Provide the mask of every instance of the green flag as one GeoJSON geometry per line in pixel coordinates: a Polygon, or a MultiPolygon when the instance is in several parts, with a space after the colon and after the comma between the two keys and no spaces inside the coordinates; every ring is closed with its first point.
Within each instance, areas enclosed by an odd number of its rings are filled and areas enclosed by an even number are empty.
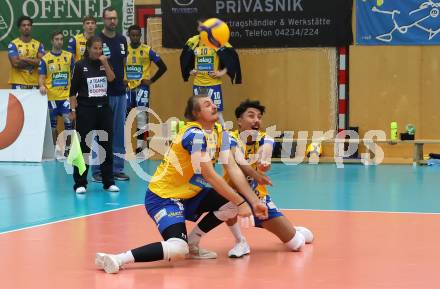
{"type": "Polygon", "coordinates": [[[74,166],[78,167],[78,169],[81,176],[84,172],[85,172],[86,168],[84,159],[80,145],[77,134],[76,130],[75,130],[72,136],[71,146],[67,160],[68,163],[74,166]]]}

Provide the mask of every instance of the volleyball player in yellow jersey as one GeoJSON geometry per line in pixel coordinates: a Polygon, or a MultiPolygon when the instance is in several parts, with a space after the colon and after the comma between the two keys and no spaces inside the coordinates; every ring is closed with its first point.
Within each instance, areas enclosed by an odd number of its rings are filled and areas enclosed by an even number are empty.
{"type": "MultiPolygon", "coordinates": [[[[193,93],[196,95],[202,93],[207,93],[216,105],[219,112],[219,120],[224,126],[223,111],[224,107],[221,86],[222,82],[221,77],[227,73],[231,79],[232,83],[241,84],[241,69],[238,55],[231,45],[228,43],[223,47],[216,49],[210,48],[204,45],[200,40],[200,36],[196,35],[188,39],[182,51],[180,58],[180,62],[183,80],[188,81],[190,75],[194,76],[193,87],[193,93]]],[[[201,20],[198,29],[200,31],[201,20]]]]}
{"type": "Polygon", "coordinates": [[[29,16],[21,16],[17,22],[17,27],[19,28],[20,36],[9,43],[8,48],[8,56],[12,67],[9,76],[9,83],[13,89],[27,89],[38,88],[38,68],[41,57],[44,55],[44,48],[42,43],[32,38],[31,34],[33,21],[29,16]]]}
{"type": "Polygon", "coordinates": [[[75,36],[69,39],[68,46],[67,50],[73,54],[75,62],[76,62],[82,59],[86,48],[86,43],[89,38],[95,34],[96,26],[97,28],[96,22],[96,18],[92,16],[88,15],[83,18],[83,33],[78,34],[75,36]]]}
{"type": "MultiPolygon", "coordinates": [[[[127,82],[128,89],[127,94],[127,112],[134,108],[149,107],[150,91],[150,85],[157,81],[166,71],[167,69],[166,65],[156,52],[149,46],[145,44],[142,44],[140,40],[142,35],[141,28],[137,25],[133,25],[128,28],[128,34],[130,39],[130,43],[128,47],[128,55],[125,70],[125,78],[127,82]],[[151,78],[151,63],[153,63],[159,68],[151,78]]],[[[148,121],[148,114],[144,111],[139,111],[136,115],[138,131],[144,127],[148,121]]],[[[137,136],[137,144],[136,153],[143,151],[144,133],[137,136]]]]}
{"type": "MultiPolygon", "coordinates": [[[[268,183],[262,176],[270,167],[270,161],[274,140],[261,131],[262,121],[262,117],[266,109],[257,101],[246,100],[236,108],[235,113],[237,120],[238,130],[231,132],[231,149],[236,157],[240,155],[240,151],[248,162],[237,160],[241,169],[247,177],[250,185],[263,204],[267,206],[269,215],[267,220],[263,220],[255,219],[255,226],[264,228],[274,234],[285,244],[287,248],[293,251],[299,251],[305,243],[311,243],[313,240],[313,235],[311,231],[304,227],[294,227],[291,223],[279,210],[272,200],[264,183],[268,183]],[[239,154],[235,154],[237,149],[239,154]]],[[[250,248],[245,239],[242,235],[236,219],[226,221],[236,239],[236,245],[227,253],[231,257],[240,257],[250,253],[250,248]]],[[[229,181],[229,177],[226,172],[225,178],[229,181]]]]}
{"type": "Polygon", "coordinates": [[[95,262],[98,267],[103,269],[108,273],[117,273],[123,264],[135,262],[148,262],[162,260],[177,260],[182,259],[188,255],[194,258],[215,258],[216,254],[206,250],[200,249],[198,245],[200,237],[219,225],[224,221],[232,218],[237,215],[245,217],[252,215],[249,203],[257,217],[267,218],[267,208],[260,202],[249,186],[242,172],[235,162],[233,157],[229,150],[230,143],[229,135],[216,122],[218,118],[217,108],[207,95],[192,96],[188,101],[185,111],[185,117],[190,121],[184,128],[179,131],[163,161],[157,169],[149,185],[145,198],[145,206],[150,217],[155,221],[164,241],[150,244],[116,255],[97,253],[95,262]],[[214,169],[213,162],[220,157],[224,166],[236,188],[245,198],[236,193],[214,169]],[[197,221],[204,212],[208,213],[197,225],[192,234],[188,238],[184,220],[197,221]]]}
{"type": "Polygon", "coordinates": [[[223,108],[223,99],[221,87],[222,82],[221,77],[226,74],[227,68],[221,65],[219,58],[215,49],[207,47],[200,42],[194,50],[195,61],[194,68],[190,71],[190,75],[194,76],[193,87],[193,93],[196,95],[202,93],[207,93],[211,98],[219,111],[219,121],[224,124],[223,114],[222,116],[223,108]]]}
{"type": "MultiPolygon", "coordinates": [[[[47,94],[48,100],[48,105],[54,143],[56,140],[57,134],[56,130],[57,124],[57,117],[60,116],[64,119],[64,126],[65,130],[73,130],[73,124],[69,98],[71,78],[74,64],[73,55],[69,52],[62,50],[64,37],[61,31],[56,31],[52,33],[51,38],[52,50],[43,56],[40,62],[39,71],[39,89],[42,96],[47,94]]],[[[63,154],[67,157],[67,151],[63,154]]]]}

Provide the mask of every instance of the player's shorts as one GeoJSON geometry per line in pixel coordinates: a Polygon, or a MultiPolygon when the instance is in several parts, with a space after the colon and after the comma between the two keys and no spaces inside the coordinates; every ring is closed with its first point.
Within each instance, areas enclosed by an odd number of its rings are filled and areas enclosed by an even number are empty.
{"type": "Polygon", "coordinates": [[[202,93],[206,93],[211,98],[213,102],[217,107],[218,111],[221,112],[223,111],[223,98],[222,94],[221,85],[219,84],[220,85],[208,86],[198,86],[194,85],[193,87],[193,91],[194,95],[198,95],[202,93]]]}
{"type": "Polygon", "coordinates": [[[69,117],[70,112],[71,112],[69,100],[55,100],[51,101],[48,101],[48,106],[51,124],[51,128],[56,128],[57,124],[57,117],[59,116],[63,117],[65,128],[66,129],[73,129],[73,124],[69,117]]]}
{"type": "Polygon", "coordinates": [[[36,85],[31,85],[15,84],[11,84],[11,88],[14,89],[38,89],[38,86],[36,85]]]}
{"type": "Polygon", "coordinates": [[[131,108],[138,107],[149,107],[149,95],[150,91],[148,86],[145,86],[141,85],[136,88],[129,90],[127,90],[127,107],[131,108]]]}
{"type": "Polygon", "coordinates": [[[148,189],[145,198],[145,206],[149,216],[153,219],[161,233],[170,226],[179,223],[183,223],[187,220],[192,221],[197,221],[201,214],[200,212],[205,211],[200,209],[200,205],[203,199],[207,197],[211,198],[215,194],[219,195],[213,188],[206,188],[192,198],[188,199],[182,199],[162,198],[149,190],[148,189]]]}
{"type": "Polygon", "coordinates": [[[262,220],[258,219],[254,214],[255,226],[256,227],[262,227],[262,223],[265,221],[267,221],[278,217],[283,216],[282,212],[280,211],[279,210],[271,199],[270,195],[267,195],[261,199],[261,202],[266,205],[266,206],[268,209],[268,219],[264,220],[262,220]]]}

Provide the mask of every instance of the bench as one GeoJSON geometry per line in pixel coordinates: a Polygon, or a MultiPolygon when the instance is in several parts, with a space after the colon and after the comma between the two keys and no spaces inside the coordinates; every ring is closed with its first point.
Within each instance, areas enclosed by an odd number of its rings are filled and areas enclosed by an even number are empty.
{"type": "MultiPolygon", "coordinates": [[[[424,144],[440,144],[440,140],[425,139],[413,140],[394,140],[388,139],[384,140],[360,139],[331,139],[319,140],[307,139],[275,138],[275,142],[290,142],[293,144],[300,142],[304,142],[309,143],[313,142],[330,143],[334,143],[338,142],[341,143],[356,143],[363,144],[367,143],[386,144],[396,145],[399,144],[413,144],[414,148],[413,149],[413,164],[426,164],[426,161],[423,160],[423,150],[424,144]]],[[[343,160],[349,162],[353,161],[343,160]]]]}
{"type": "MultiPolygon", "coordinates": [[[[329,139],[319,140],[307,138],[308,139],[282,138],[274,138],[275,142],[286,142],[296,144],[299,142],[305,142],[308,144],[312,142],[331,143],[353,143],[364,144],[368,143],[385,144],[397,145],[398,144],[413,144],[413,164],[426,164],[426,161],[423,160],[423,150],[424,144],[440,144],[440,140],[425,139],[411,140],[395,140],[387,139],[383,140],[371,139],[329,139]]],[[[167,147],[171,141],[171,137],[156,136],[147,138],[150,140],[152,139],[159,140],[165,140],[167,147]]],[[[344,159],[344,163],[361,163],[361,160],[353,159],[344,159]]],[[[281,159],[275,157],[274,161],[281,161],[281,159]]],[[[328,157],[326,161],[328,163],[328,157]]],[[[374,150],[372,153],[374,154],[374,150]]]]}

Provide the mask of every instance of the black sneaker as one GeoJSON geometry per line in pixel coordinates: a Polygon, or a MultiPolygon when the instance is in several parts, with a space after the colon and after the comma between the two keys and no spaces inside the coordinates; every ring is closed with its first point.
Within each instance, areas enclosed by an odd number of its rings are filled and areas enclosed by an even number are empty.
{"type": "Polygon", "coordinates": [[[124,181],[128,181],[130,179],[129,176],[122,172],[118,173],[116,173],[114,174],[114,178],[115,180],[124,181]]]}
{"type": "Polygon", "coordinates": [[[97,182],[102,183],[102,177],[101,173],[96,173],[98,174],[93,175],[91,179],[93,182],[97,182]]]}

